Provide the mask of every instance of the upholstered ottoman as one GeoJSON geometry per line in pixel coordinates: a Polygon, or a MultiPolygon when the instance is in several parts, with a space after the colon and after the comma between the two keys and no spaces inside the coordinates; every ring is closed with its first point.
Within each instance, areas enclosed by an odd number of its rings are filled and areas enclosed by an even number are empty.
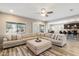
{"type": "Polygon", "coordinates": [[[34,54],[38,55],[46,50],[52,46],[52,45],[51,41],[45,40],[46,39],[41,39],[40,38],[41,42],[36,42],[35,40],[37,39],[32,39],[34,40],[28,40],[27,42],[27,46],[34,54]]]}

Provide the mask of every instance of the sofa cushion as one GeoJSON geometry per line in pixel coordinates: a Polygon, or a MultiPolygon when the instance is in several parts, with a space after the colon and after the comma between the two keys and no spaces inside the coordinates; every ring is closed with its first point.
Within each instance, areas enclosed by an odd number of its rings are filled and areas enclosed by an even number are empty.
{"type": "Polygon", "coordinates": [[[45,37],[40,37],[47,40],[50,40],[51,42],[52,38],[46,37],[45,37]]]}
{"type": "Polygon", "coordinates": [[[17,40],[17,35],[12,35],[12,40],[17,40]]]}
{"type": "Polygon", "coordinates": [[[45,33],[40,33],[40,36],[43,37],[45,36],[45,33]]]}
{"type": "Polygon", "coordinates": [[[38,37],[30,37],[26,38],[24,38],[22,39],[27,41],[28,40],[36,39],[38,37]]]}
{"type": "Polygon", "coordinates": [[[11,41],[12,39],[12,34],[6,34],[5,37],[7,40],[7,41],[11,41]]]}
{"type": "Polygon", "coordinates": [[[55,39],[56,35],[53,34],[51,37],[53,39],[55,39]]]}
{"type": "Polygon", "coordinates": [[[32,37],[34,37],[38,35],[36,33],[32,33],[31,36],[32,37]]]}
{"type": "Polygon", "coordinates": [[[27,38],[31,36],[31,34],[22,34],[22,38],[27,38]]]}
{"type": "Polygon", "coordinates": [[[9,41],[8,40],[5,36],[3,39],[3,42],[9,41]]]}
{"type": "Polygon", "coordinates": [[[22,35],[21,34],[17,34],[17,40],[21,40],[22,39],[22,35]]]}
{"type": "Polygon", "coordinates": [[[45,33],[45,37],[47,37],[51,38],[51,35],[53,34],[49,33],[45,33]]]}
{"type": "Polygon", "coordinates": [[[56,35],[55,40],[58,40],[58,35],[56,35]]]}

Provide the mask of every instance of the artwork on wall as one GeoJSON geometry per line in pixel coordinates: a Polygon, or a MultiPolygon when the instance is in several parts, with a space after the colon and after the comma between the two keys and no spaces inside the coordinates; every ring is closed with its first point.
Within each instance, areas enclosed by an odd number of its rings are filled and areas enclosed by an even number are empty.
{"type": "Polygon", "coordinates": [[[45,26],[40,24],[40,32],[44,33],[45,27],[45,26]]]}
{"type": "Polygon", "coordinates": [[[6,33],[24,33],[26,28],[26,25],[23,23],[19,23],[11,22],[7,22],[6,25],[6,33]]]}

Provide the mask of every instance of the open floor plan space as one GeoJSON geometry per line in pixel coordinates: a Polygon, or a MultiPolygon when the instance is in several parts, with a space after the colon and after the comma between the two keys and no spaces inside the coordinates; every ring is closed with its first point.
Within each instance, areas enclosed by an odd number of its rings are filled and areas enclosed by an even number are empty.
{"type": "Polygon", "coordinates": [[[0,3],[0,56],[79,56],[79,3],[0,3]]]}

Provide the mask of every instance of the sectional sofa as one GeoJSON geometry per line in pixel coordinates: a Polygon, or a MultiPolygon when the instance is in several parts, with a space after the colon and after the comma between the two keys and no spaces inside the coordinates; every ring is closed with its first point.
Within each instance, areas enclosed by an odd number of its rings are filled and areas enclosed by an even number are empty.
{"type": "Polygon", "coordinates": [[[21,34],[13,35],[6,35],[3,40],[3,49],[16,46],[19,45],[26,44],[27,39],[28,40],[35,39],[38,37],[48,40],[52,42],[52,44],[63,47],[67,42],[66,36],[63,34],[59,34],[45,33],[30,33],[32,34],[27,34],[19,35],[21,34]]]}

